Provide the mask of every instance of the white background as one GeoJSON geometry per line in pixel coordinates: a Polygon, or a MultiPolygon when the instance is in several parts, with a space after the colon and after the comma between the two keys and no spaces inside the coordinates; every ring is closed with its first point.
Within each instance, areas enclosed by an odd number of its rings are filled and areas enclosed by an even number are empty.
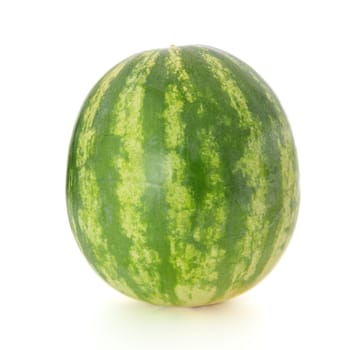
{"type": "Polygon", "coordinates": [[[359,349],[359,282],[358,173],[359,133],[359,25],[356,1],[186,1],[36,1],[5,1],[0,2],[0,157],[0,199],[1,203],[0,234],[0,348],[5,349],[277,349],[359,349]],[[244,295],[219,306],[191,309],[157,307],[130,300],[108,287],[91,269],[79,251],[68,225],[65,204],[65,180],[67,153],[72,129],[79,109],[90,88],[113,65],[135,52],[172,45],[205,44],[226,50],[248,63],[264,77],[279,97],[288,115],[296,140],[300,162],[302,198],[298,225],[288,250],[274,271],[258,286],[244,295]]]}

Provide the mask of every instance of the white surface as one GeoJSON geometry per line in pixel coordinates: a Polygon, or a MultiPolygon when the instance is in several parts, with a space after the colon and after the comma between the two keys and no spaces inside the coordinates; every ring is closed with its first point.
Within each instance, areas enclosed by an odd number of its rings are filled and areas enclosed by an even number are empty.
{"type": "Polygon", "coordinates": [[[0,225],[0,349],[242,349],[358,349],[359,308],[358,299],[359,236],[358,219],[359,88],[358,22],[355,1],[154,1],[35,1],[1,1],[0,6],[0,109],[1,127],[0,146],[1,164],[0,199],[2,207],[0,225]],[[124,298],[102,282],[90,268],[78,249],[70,231],[65,210],[65,176],[68,145],[78,110],[88,91],[104,72],[128,55],[147,49],[196,43],[210,45],[226,50],[247,62],[263,76],[276,92],[286,110],[294,132],[300,160],[302,196],[300,216],[294,237],[285,255],[273,273],[257,287],[243,296],[218,306],[196,309],[160,308],[124,298]]]}

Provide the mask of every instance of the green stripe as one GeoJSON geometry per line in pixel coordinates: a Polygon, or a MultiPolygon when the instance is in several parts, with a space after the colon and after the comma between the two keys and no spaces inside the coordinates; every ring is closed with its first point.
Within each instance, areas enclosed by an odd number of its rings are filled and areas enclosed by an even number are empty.
{"type": "Polygon", "coordinates": [[[127,61],[124,61],[115,67],[109,72],[105,75],[97,87],[93,96],[90,98],[86,104],[86,107],[81,117],[81,121],[82,123],[81,128],[79,131],[77,148],[76,149],[76,167],[79,168],[85,164],[93,152],[93,147],[96,130],[93,126],[93,123],[100,104],[105,93],[113,80],[119,73],[123,68],[127,61]]]}
{"type": "Polygon", "coordinates": [[[86,256],[92,265],[99,268],[99,272],[107,281],[115,281],[117,276],[116,265],[115,259],[110,254],[102,254],[108,250],[107,239],[99,220],[99,217],[102,207],[100,200],[100,190],[98,186],[96,177],[92,167],[91,160],[96,149],[95,145],[97,129],[93,125],[95,117],[103,100],[105,94],[113,81],[120,73],[128,61],[124,61],[115,67],[104,76],[94,89],[85,104],[80,116],[74,135],[76,142],[76,154],[73,156],[72,169],[77,168],[77,173],[76,180],[72,181],[73,188],[69,188],[70,196],[70,202],[75,203],[76,209],[71,211],[76,212],[77,222],[72,224],[76,227],[75,234],[86,256]],[[100,265],[94,261],[101,261],[100,265]]]}
{"type": "Polygon", "coordinates": [[[204,49],[201,51],[201,55],[207,63],[208,66],[212,74],[218,81],[222,89],[222,93],[227,95],[229,99],[231,107],[236,111],[237,120],[241,128],[251,127],[255,126],[255,123],[250,111],[249,111],[245,97],[243,93],[234,79],[234,75],[224,64],[223,60],[219,59],[209,52],[204,49]]]}
{"type": "Polygon", "coordinates": [[[168,58],[167,67],[172,76],[172,80],[176,81],[176,85],[179,89],[182,94],[181,99],[189,103],[193,103],[195,92],[191,83],[190,77],[184,67],[181,56],[181,49],[174,46],[171,46],[168,50],[168,58]]]}
{"type": "Polygon", "coordinates": [[[81,111],[72,135],[68,162],[66,190],[67,194],[67,204],[70,222],[73,232],[79,246],[82,250],[85,243],[81,228],[78,221],[78,210],[81,199],[77,190],[79,182],[78,177],[77,168],[82,166],[86,163],[93,148],[93,144],[95,133],[95,128],[93,128],[93,121],[99,104],[110,84],[123,68],[127,60],[115,66],[100,80],[92,90],[86,100],[81,111]]]}
{"type": "Polygon", "coordinates": [[[275,111],[275,115],[284,115],[282,108],[278,99],[270,87],[256,71],[244,62],[240,60],[234,56],[228,53],[221,50],[212,48],[212,51],[218,55],[223,59],[224,57],[230,60],[234,67],[242,71],[242,88],[246,91],[246,95],[254,97],[256,103],[250,106],[255,108],[255,113],[267,117],[271,115],[273,110],[275,111]]]}
{"type": "Polygon", "coordinates": [[[97,242],[101,243],[101,228],[95,223],[96,219],[91,213],[95,212],[98,207],[97,199],[98,189],[93,178],[93,172],[85,165],[93,154],[94,148],[94,143],[96,135],[96,130],[93,126],[93,122],[100,103],[104,95],[114,78],[118,75],[125,65],[126,60],[116,66],[104,76],[95,88],[87,102],[81,114],[80,122],[75,133],[76,147],[75,146],[76,153],[74,157],[75,166],[78,170],[77,177],[80,181],[77,182],[78,190],[82,206],[79,210],[78,217],[81,231],[87,233],[87,237],[91,243],[95,244],[97,242]],[[89,187],[90,191],[87,191],[87,186],[89,187]]]}
{"type": "MultiPolygon", "coordinates": [[[[268,189],[266,180],[262,147],[262,133],[260,120],[256,120],[249,110],[245,96],[234,79],[230,70],[225,66],[221,60],[212,55],[207,52],[203,51],[202,56],[205,59],[213,74],[220,84],[224,93],[228,94],[232,108],[236,110],[238,119],[237,123],[243,128],[249,128],[250,132],[244,146],[244,152],[237,161],[232,171],[236,174],[240,173],[251,190],[250,200],[246,207],[246,213],[245,232],[242,238],[238,240],[234,250],[241,253],[232,273],[232,278],[227,292],[231,294],[234,290],[238,291],[239,287],[252,276],[261,257],[266,235],[268,234],[268,223],[262,220],[264,219],[266,212],[265,202],[268,189]]],[[[239,193],[239,201],[241,194],[239,193]]]]}
{"type": "Polygon", "coordinates": [[[90,261],[100,274],[110,285],[126,294],[136,298],[140,298],[137,294],[137,286],[128,271],[128,257],[124,254],[118,254],[120,246],[121,252],[125,252],[129,251],[131,243],[130,239],[120,234],[120,227],[118,215],[120,205],[114,188],[119,179],[118,169],[115,165],[114,159],[117,159],[121,152],[121,138],[117,135],[113,134],[111,125],[112,121],[116,116],[117,111],[113,108],[116,104],[119,96],[125,88],[127,80],[137,66],[142,64],[143,56],[141,53],[131,58],[121,71],[119,75],[112,81],[111,85],[104,95],[95,117],[93,124],[97,131],[97,135],[94,147],[95,151],[88,166],[94,172],[99,189],[99,200],[101,209],[97,217],[106,238],[107,245],[103,249],[99,246],[90,246],[89,249],[96,252],[96,259],[90,261]],[[113,266],[110,277],[103,275],[101,266],[106,264],[107,259],[111,259],[113,266]]]}
{"type": "Polygon", "coordinates": [[[276,263],[289,241],[290,235],[283,235],[282,220],[288,223],[286,232],[293,233],[293,227],[297,213],[298,203],[297,172],[295,148],[289,125],[284,112],[277,98],[271,89],[259,75],[250,67],[241,61],[230,55],[222,52],[218,50],[214,50],[214,54],[220,56],[222,60],[235,70],[241,69],[242,73],[241,79],[237,81],[238,85],[242,88],[247,99],[249,108],[254,114],[259,116],[265,132],[263,135],[263,153],[265,156],[265,171],[268,181],[268,193],[266,201],[267,213],[266,217],[269,224],[269,233],[265,243],[263,253],[251,278],[247,281],[250,287],[266,275],[276,263]],[[285,184],[288,179],[288,175],[284,169],[290,166],[292,170],[290,177],[293,187],[292,192],[285,184]],[[291,208],[284,212],[283,207],[287,207],[286,201],[292,202],[291,208]],[[292,224],[289,229],[290,222],[292,224]]]}
{"type": "Polygon", "coordinates": [[[196,258],[196,252],[193,246],[187,241],[191,234],[190,230],[193,213],[195,209],[193,195],[185,182],[187,170],[187,165],[182,153],[182,150],[185,143],[185,125],[182,119],[183,107],[184,107],[183,92],[179,90],[178,86],[185,87],[186,95],[191,97],[190,93],[192,89],[189,83],[189,78],[182,66],[177,48],[171,48],[169,52],[166,64],[170,82],[165,93],[165,101],[166,107],[162,116],[165,127],[166,167],[167,178],[165,186],[168,222],[168,237],[170,248],[170,255],[169,260],[175,272],[176,280],[176,285],[174,289],[177,298],[181,304],[186,304],[191,302],[191,291],[193,287],[192,283],[195,278],[195,271],[192,265],[191,260],[196,258]]]}
{"type": "Polygon", "coordinates": [[[215,141],[213,128],[208,131],[199,131],[198,139],[202,140],[200,150],[200,157],[206,172],[206,191],[202,201],[201,210],[197,211],[193,235],[193,239],[201,246],[205,249],[205,254],[200,263],[200,267],[203,275],[203,267],[205,267],[206,274],[201,278],[205,281],[203,287],[206,291],[206,297],[200,294],[201,300],[196,301],[198,305],[201,302],[210,303],[217,293],[218,265],[227,251],[220,244],[224,233],[226,220],[226,214],[227,210],[225,197],[223,189],[224,184],[221,161],[218,149],[218,143],[215,141]]]}
{"type": "MultiPolygon", "coordinates": [[[[168,179],[166,185],[166,199],[168,206],[169,237],[171,254],[170,261],[176,273],[176,284],[174,289],[180,304],[188,306],[211,300],[216,292],[217,266],[217,260],[224,254],[224,250],[218,245],[218,241],[223,234],[224,211],[222,198],[215,195],[221,185],[221,169],[216,142],[213,136],[193,125],[192,120],[202,116],[193,116],[193,108],[197,105],[198,91],[194,88],[186,67],[183,63],[181,50],[177,48],[170,48],[167,64],[171,83],[167,89],[165,97],[167,107],[163,115],[165,122],[168,174],[168,179]],[[208,183],[203,191],[199,192],[198,179],[202,182],[206,181],[203,173],[196,168],[198,162],[207,166],[208,183]],[[206,274],[202,272],[206,265],[206,274]],[[198,148],[194,155],[194,148],[198,148]]],[[[203,104],[202,108],[198,108],[198,113],[204,113],[203,104]]]]}
{"type": "Polygon", "coordinates": [[[177,305],[179,302],[172,288],[176,283],[176,278],[175,271],[170,263],[170,246],[168,238],[168,227],[167,208],[165,184],[167,177],[165,134],[165,124],[162,117],[164,111],[166,107],[165,98],[165,92],[167,88],[168,80],[167,69],[165,63],[167,59],[167,52],[162,50],[156,63],[146,81],[146,93],[143,104],[144,153],[144,166],[146,181],[146,185],[143,199],[144,205],[144,219],[147,225],[148,237],[148,244],[150,248],[158,251],[161,257],[161,263],[158,267],[160,275],[167,277],[161,279],[161,283],[159,289],[162,295],[163,304],[177,305]]]}
{"type": "Polygon", "coordinates": [[[282,255],[290,240],[293,232],[298,212],[299,200],[298,167],[295,147],[289,124],[283,114],[279,114],[275,130],[278,130],[277,142],[280,154],[281,173],[282,181],[282,193],[286,194],[283,198],[281,217],[278,226],[278,232],[273,247],[273,252],[263,268],[262,272],[258,275],[257,280],[259,280],[271,271],[282,255]]]}
{"type": "Polygon", "coordinates": [[[161,302],[163,296],[159,294],[160,277],[158,270],[160,259],[158,252],[150,249],[147,243],[146,232],[147,228],[143,215],[144,210],[142,200],[145,189],[144,156],[144,141],[142,123],[142,110],[145,91],[145,82],[155,64],[158,52],[148,52],[141,55],[143,62],[135,66],[126,80],[125,86],[118,97],[113,110],[115,117],[109,129],[111,134],[119,137],[121,145],[120,156],[113,160],[113,166],[118,169],[119,178],[114,189],[117,195],[119,204],[119,219],[122,235],[126,236],[130,241],[128,256],[128,271],[137,286],[136,293],[143,299],[155,303],[161,302]]]}
{"type": "Polygon", "coordinates": [[[244,62],[228,53],[214,48],[211,53],[218,57],[230,67],[238,72],[241,72],[240,79],[235,79],[246,97],[248,104],[252,113],[260,118],[268,128],[274,127],[271,124],[271,116],[278,118],[282,118],[287,119],[278,99],[271,88],[269,86],[257,72],[244,62]]]}
{"type": "MultiPolygon", "coordinates": [[[[236,195],[240,189],[245,189],[248,193],[245,181],[231,172],[243,151],[242,149],[247,139],[247,130],[239,125],[237,119],[237,111],[231,106],[229,97],[223,90],[217,79],[213,74],[208,64],[201,55],[200,50],[196,49],[183,50],[182,55],[187,69],[190,73],[192,83],[197,91],[197,97],[194,106],[189,106],[186,120],[188,124],[188,138],[191,142],[188,152],[192,161],[190,183],[196,191],[196,198],[198,208],[205,207],[204,199],[208,190],[208,174],[207,161],[203,159],[200,151],[201,145],[206,139],[206,135],[213,135],[216,144],[215,148],[219,158],[220,168],[218,172],[222,180],[221,186],[218,186],[216,196],[217,200],[216,207],[221,211],[225,211],[225,220],[221,220],[218,215],[215,224],[210,220],[206,223],[201,222],[203,232],[207,232],[213,226],[221,227],[222,234],[216,243],[220,250],[226,251],[224,256],[219,255],[216,260],[218,280],[208,285],[216,285],[217,289],[215,294],[210,302],[215,302],[228,288],[232,268],[237,261],[238,253],[231,249],[240,239],[243,233],[239,231],[244,228],[244,214],[241,208],[248,200],[243,198],[240,204],[236,195]],[[198,118],[193,118],[193,113],[199,113],[198,118]],[[202,138],[197,136],[202,134],[202,138]]],[[[197,210],[194,220],[198,225],[197,217],[201,217],[201,211],[197,210]]]]}
{"type": "Polygon", "coordinates": [[[176,272],[177,285],[175,289],[176,296],[183,305],[191,300],[190,296],[183,295],[182,290],[190,290],[192,286],[191,282],[194,277],[191,260],[197,257],[192,245],[186,242],[190,234],[191,221],[194,210],[194,202],[192,194],[189,190],[185,183],[186,169],[186,162],[178,150],[184,145],[184,123],[180,121],[180,117],[183,110],[183,103],[179,97],[179,92],[175,85],[171,85],[167,87],[165,98],[167,107],[163,115],[165,122],[165,142],[168,152],[166,156],[167,172],[167,180],[165,184],[166,200],[168,207],[169,235],[168,237],[170,245],[170,262],[176,272]]]}

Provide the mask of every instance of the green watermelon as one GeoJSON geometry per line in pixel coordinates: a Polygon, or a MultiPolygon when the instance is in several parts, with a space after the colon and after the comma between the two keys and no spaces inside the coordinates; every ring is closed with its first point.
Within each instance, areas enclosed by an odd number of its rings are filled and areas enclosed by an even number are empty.
{"type": "Polygon", "coordinates": [[[72,230],[80,248],[92,267],[111,286],[128,296],[151,303],[162,305],[199,306],[217,303],[236,296],[254,286],[271,271],[288,245],[295,225],[299,202],[298,167],[295,146],[291,130],[282,107],[271,89],[253,69],[232,55],[214,48],[198,45],[147,51],[131,56],[107,72],[92,89],[84,103],[74,129],[69,152],[66,187],[68,215],[72,230]]]}

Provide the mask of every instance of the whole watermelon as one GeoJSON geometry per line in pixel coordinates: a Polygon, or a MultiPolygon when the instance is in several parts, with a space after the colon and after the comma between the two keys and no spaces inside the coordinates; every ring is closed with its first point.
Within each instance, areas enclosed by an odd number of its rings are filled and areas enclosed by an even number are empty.
{"type": "Polygon", "coordinates": [[[85,257],[98,274],[113,287],[126,295],[155,304],[168,305],[195,306],[217,303],[242,293],[256,284],[270,272],[288,245],[295,225],[299,202],[298,171],[296,152],[291,130],[282,107],[271,89],[255,71],[232,55],[214,48],[196,45],[148,51],[134,55],[112,68],[93,88],[85,101],[74,129],[69,152],[67,176],[67,204],[70,223],[75,237],[85,257]]]}

